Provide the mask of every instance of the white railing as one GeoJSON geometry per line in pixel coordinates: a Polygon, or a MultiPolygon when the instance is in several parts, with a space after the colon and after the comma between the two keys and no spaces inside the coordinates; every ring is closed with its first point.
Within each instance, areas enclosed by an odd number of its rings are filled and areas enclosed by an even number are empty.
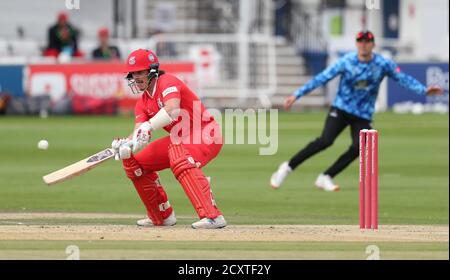
{"type": "Polygon", "coordinates": [[[300,52],[309,51],[327,51],[327,43],[322,31],[323,21],[322,11],[320,7],[310,6],[303,4],[299,1],[292,3],[291,16],[292,21],[290,25],[289,34],[290,39],[296,46],[300,52]]]}
{"type": "Polygon", "coordinates": [[[162,34],[154,36],[150,39],[148,46],[155,51],[161,60],[189,60],[195,62],[197,75],[197,93],[202,97],[235,98],[242,102],[250,98],[257,98],[263,106],[270,106],[269,98],[275,94],[277,85],[276,76],[276,57],[274,41],[271,36],[263,35],[251,35],[239,33],[237,34],[162,34]]]}

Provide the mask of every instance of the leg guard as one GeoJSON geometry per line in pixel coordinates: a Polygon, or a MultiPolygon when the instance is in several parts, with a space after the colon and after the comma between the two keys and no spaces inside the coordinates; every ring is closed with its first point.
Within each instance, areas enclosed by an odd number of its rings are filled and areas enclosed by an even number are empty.
{"type": "MultiPolygon", "coordinates": [[[[165,219],[169,217],[173,211],[173,209],[168,199],[168,197],[162,185],[160,183],[158,178],[157,181],[156,179],[158,195],[157,200],[160,212],[161,212],[163,219],[165,219]]],[[[156,172],[155,171],[156,176],[158,176],[156,172]]]]}
{"type": "Polygon", "coordinates": [[[167,200],[167,196],[159,182],[157,173],[155,172],[146,173],[132,155],[129,159],[123,160],[123,164],[126,174],[132,181],[140,197],[146,208],[148,217],[151,219],[154,225],[162,225],[164,218],[167,218],[171,214],[172,210],[167,200]]]}
{"type": "Polygon", "coordinates": [[[194,207],[197,213],[200,218],[209,218],[214,219],[221,214],[217,207],[216,207],[209,183],[202,171],[196,166],[195,162],[188,152],[183,146],[182,144],[170,144],[169,147],[168,152],[171,168],[174,175],[177,179],[179,181],[194,207]]]}

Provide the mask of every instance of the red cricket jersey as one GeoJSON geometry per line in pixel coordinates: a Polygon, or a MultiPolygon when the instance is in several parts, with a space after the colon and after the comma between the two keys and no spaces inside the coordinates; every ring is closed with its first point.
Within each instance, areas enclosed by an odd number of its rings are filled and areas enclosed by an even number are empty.
{"type": "MultiPolygon", "coordinates": [[[[175,98],[180,99],[180,109],[182,109],[189,114],[189,118],[190,132],[194,131],[194,117],[195,115],[196,126],[202,128],[208,124],[215,121],[213,117],[206,109],[203,104],[199,99],[183,82],[173,75],[167,73],[160,76],[158,79],[154,96],[151,96],[148,91],[145,91],[137,102],[135,108],[135,123],[139,123],[147,121],[155,115],[160,109],[164,107],[164,103],[168,100],[175,98]]],[[[181,120],[182,116],[179,116],[177,120],[168,125],[163,128],[170,133],[171,128],[181,120]]]]}

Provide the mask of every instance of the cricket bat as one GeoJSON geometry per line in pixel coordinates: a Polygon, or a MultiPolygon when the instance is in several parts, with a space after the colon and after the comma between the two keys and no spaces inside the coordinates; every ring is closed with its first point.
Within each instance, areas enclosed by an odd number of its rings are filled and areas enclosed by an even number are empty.
{"type": "Polygon", "coordinates": [[[108,148],[97,153],[82,160],[44,176],[43,177],[43,181],[48,185],[52,185],[69,179],[82,174],[92,169],[98,165],[106,161],[114,156],[114,151],[112,148],[108,148]]]}

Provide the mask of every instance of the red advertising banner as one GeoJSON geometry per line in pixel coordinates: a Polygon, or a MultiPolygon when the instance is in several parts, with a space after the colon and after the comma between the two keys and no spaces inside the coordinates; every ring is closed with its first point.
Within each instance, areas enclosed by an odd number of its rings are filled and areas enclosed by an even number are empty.
{"type": "MultiPolygon", "coordinates": [[[[136,99],[140,96],[133,95],[128,87],[124,71],[124,64],[115,62],[111,63],[62,64],[32,64],[27,66],[27,74],[25,79],[26,91],[30,96],[49,95],[52,101],[56,102],[65,97],[89,99],[98,102],[116,100],[119,105],[119,110],[124,111],[133,110],[136,99]]],[[[173,74],[187,83],[190,87],[195,88],[195,67],[193,62],[162,62],[160,69],[173,74]]]]}

